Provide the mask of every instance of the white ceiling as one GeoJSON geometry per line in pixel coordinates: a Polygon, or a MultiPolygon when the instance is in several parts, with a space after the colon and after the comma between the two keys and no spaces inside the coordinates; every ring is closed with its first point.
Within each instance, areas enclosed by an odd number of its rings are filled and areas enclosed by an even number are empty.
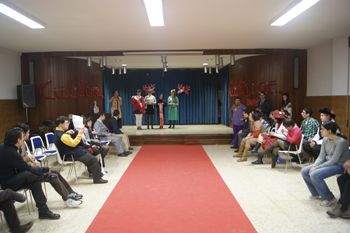
{"type": "MultiPolygon", "coordinates": [[[[0,14],[0,47],[19,52],[78,51],[110,51],[141,50],[183,50],[224,49],[278,48],[305,49],[315,46],[331,39],[343,36],[350,36],[350,0],[322,0],[283,27],[269,27],[269,21],[287,7],[294,0],[163,0],[165,27],[150,27],[142,0],[61,0],[57,1],[43,0],[8,0],[47,24],[45,29],[31,29],[11,19],[4,15],[0,14]]],[[[128,64],[128,68],[161,68],[160,56],[152,58],[146,57],[109,57],[108,66],[119,65],[113,61],[119,59],[128,64]],[[133,59],[138,65],[131,64],[133,59]]],[[[201,56],[195,56],[179,58],[168,56],[169,68],[185,66],[175,64],[175,60],[179,60],[186,64],[196,63],[198,68],[206,61],[207,57],[201,56]]],[[[229,62],[229,58],[225,56],[225,64],[229,62]]]]}

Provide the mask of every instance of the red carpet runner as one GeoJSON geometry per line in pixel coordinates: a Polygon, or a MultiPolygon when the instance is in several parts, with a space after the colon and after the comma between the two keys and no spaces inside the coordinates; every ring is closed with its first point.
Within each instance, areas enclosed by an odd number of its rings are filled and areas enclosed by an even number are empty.
{"type": "Polygon", "coordinates": [[[88,233],[105,232],[125,232],[146,233],[171,232],[182,233],[209,232],[213,233],[236,232],[257,232],[254,228],[213,165],[202,146],[143,146],[128,168],[87,230],[88,233]]]}

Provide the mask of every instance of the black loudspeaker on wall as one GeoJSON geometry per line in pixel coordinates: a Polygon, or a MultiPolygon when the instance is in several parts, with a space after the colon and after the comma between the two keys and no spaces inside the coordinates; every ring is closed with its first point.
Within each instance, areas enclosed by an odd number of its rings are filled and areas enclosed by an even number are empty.
{"type": "Polygon", "coordinates": [[[17,85],[17,89],[18,107],[21,108],[30,108],[35,107],[35,92],[34,85],[17,85]]]}

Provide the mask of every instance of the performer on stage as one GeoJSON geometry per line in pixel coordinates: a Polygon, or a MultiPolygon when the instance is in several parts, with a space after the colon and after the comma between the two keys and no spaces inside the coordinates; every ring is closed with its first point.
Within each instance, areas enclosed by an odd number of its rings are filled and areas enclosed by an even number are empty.
{"type": "Polygon", "coordinates": [[[164,100],[163,95],[164,94],[160,94],[159,96],[159,100],[157,101],[157,105],[156,105],[158,113],[160,128],[163,128],[164,124],[165,114],[165,112],[164,108],[167,107],[167,102],[164,100]]]}
{"type": "Polygon", "coordinates": [[[149,118],[151,118],[151,128],[153,129],[154,111],[154,105],[156,104],[156,100],[155,96],[152,95],[152,90],[150,89],[148,90],[148,94],[145,98],[146,115],[147,129],[149,129],[149,118]]]}
{"type": "Polygon", "coordinates": [[[142,130],[141,125],[142,127],[142,115],[146,114],[145,113],[145,108],[144,97],[141,96],[141,89],[138,89],[137,91],[137,95],[131,97],[132,104],[134,104],[134,108],[133,113],[135,114],[136,120],[136,125],[138,130],[142,130]]]}
{"type": "Polygon", "coordinates": [[[171,94],[168,98],[168,102],[169,108],[168,113],[169,127],[167,128],[171,128],[171,124],[173,124],[173,128],[175,128],[175,121],[178,120],[177,106],[179,105],[179,101],[176,95],[176,92],[174,88],[172,91],[171,89],[171,94]]]}
{"type": "Polygon", "coordinates": [[[121,130],[122,126],[122,115],[120,106],[122,105],[122,99],[119,95],[118,91],[114,91],[114,96],[111,98],[110,98],[109,102],[112,102],[111,113],[112,118],[113,116],[113,114],[115,110],[119,110],[120,115],[120,119],[119,117],[117,121],[118,122],[118,126],[121,130]]]}

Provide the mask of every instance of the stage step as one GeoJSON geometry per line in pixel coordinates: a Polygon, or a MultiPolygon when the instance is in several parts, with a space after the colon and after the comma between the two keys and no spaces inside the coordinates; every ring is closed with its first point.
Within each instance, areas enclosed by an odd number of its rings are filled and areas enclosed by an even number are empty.
{"type": "Polygon", "coordinates": [[[152,145],[214,145],[218,144],[219,145],[230,144],[232,141],[233,135],[227,134],[222,134],[212,135],[208,134],[196,135],[186,134],[188,135],[142,135],[138,136],[134,135],[129,135],[130,144],[133,146],[152,145]]]}

